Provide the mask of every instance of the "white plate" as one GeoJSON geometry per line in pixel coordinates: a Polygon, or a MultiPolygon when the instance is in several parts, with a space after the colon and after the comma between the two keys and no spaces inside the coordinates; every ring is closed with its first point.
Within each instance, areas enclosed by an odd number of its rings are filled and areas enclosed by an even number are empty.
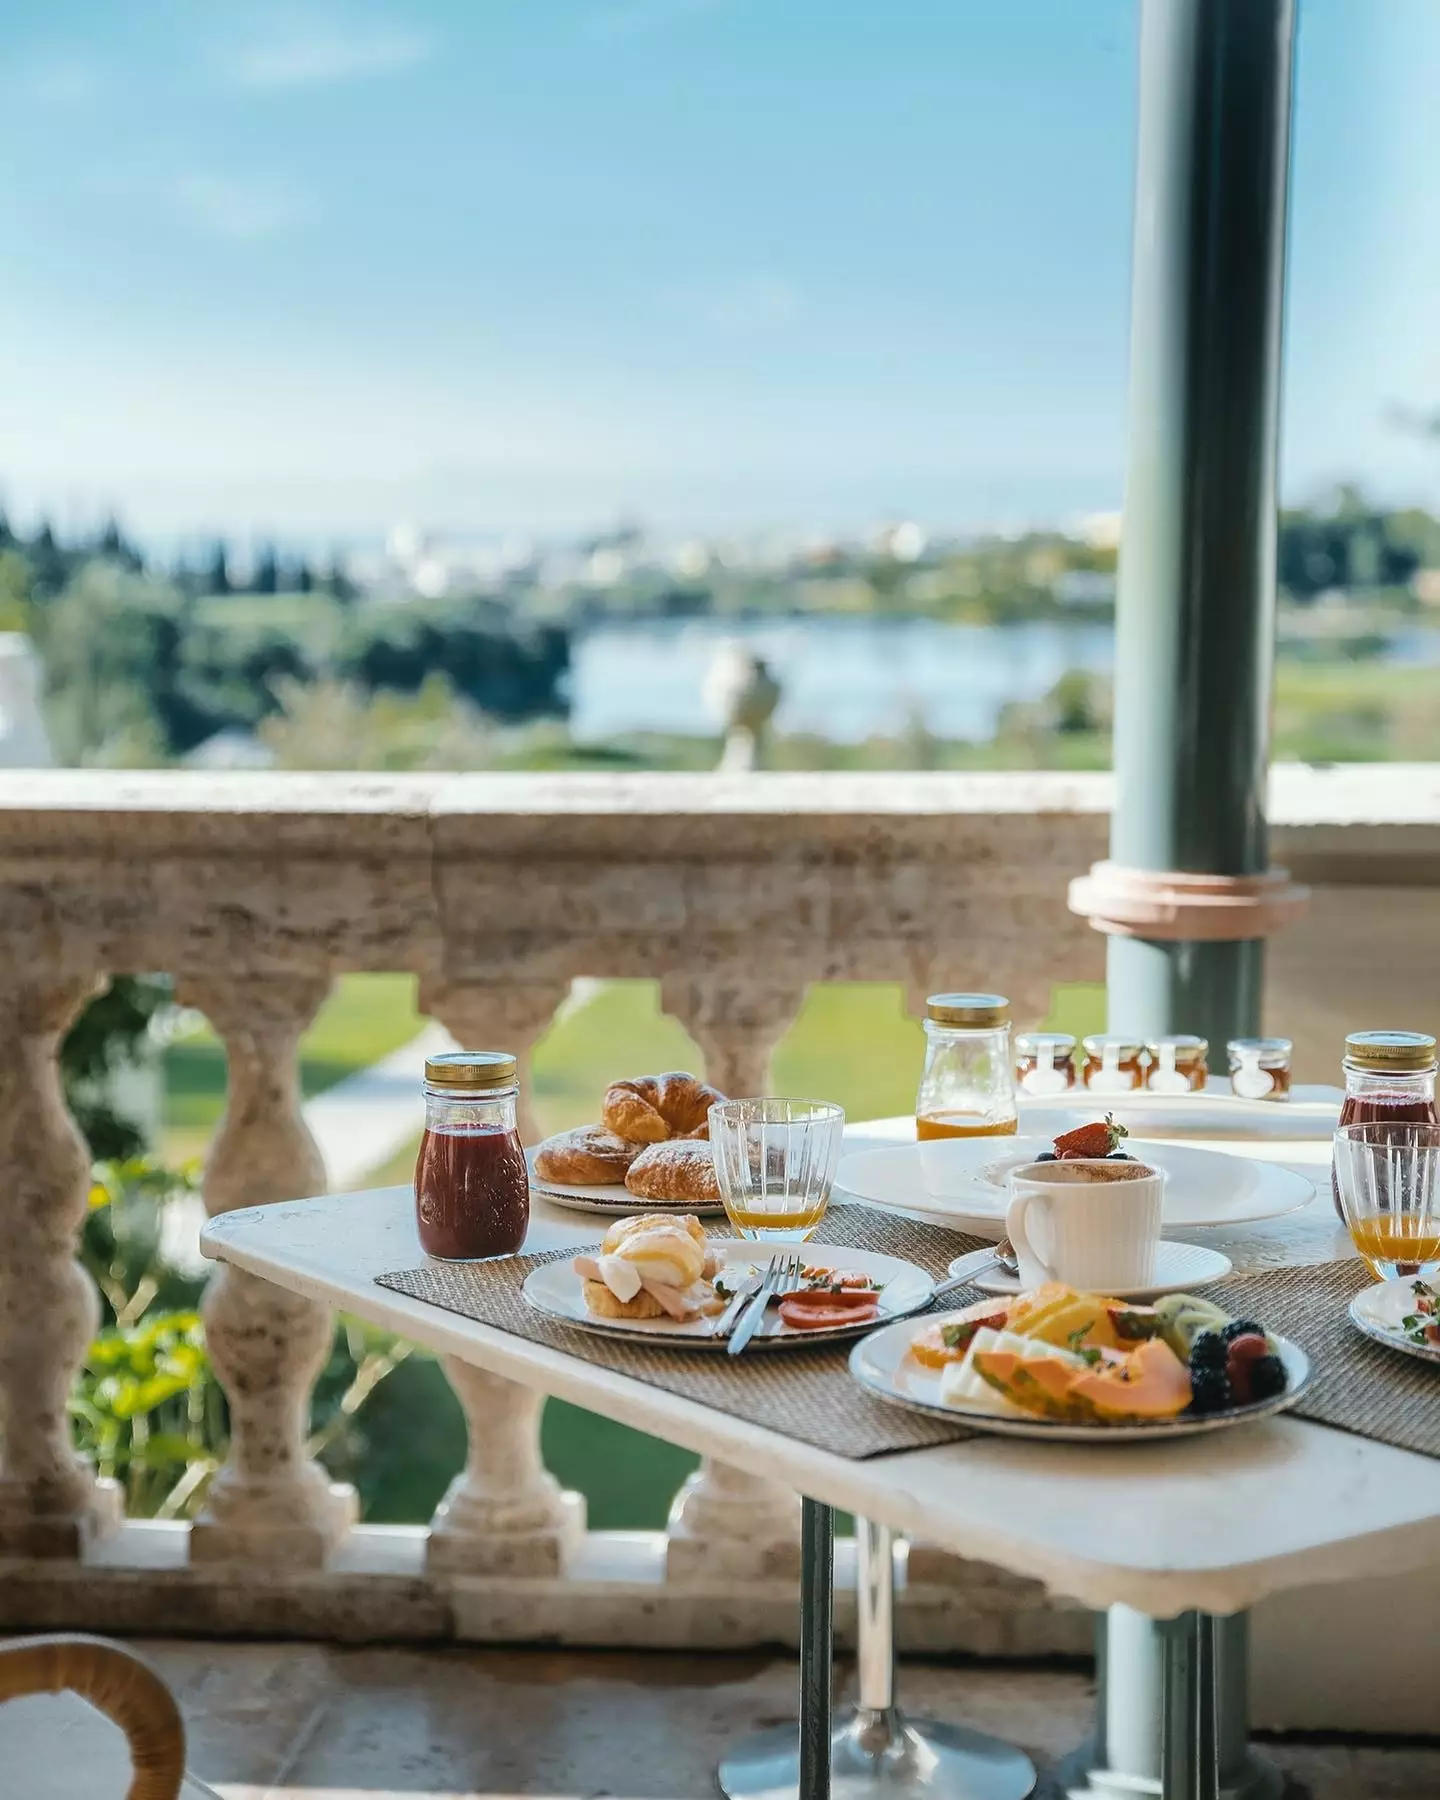
{"type": "MultiPolygon", "coordinates": [[[[1153,1284],[1139,1287],[1115,1287],[1110,1290],[1114,1297],[1143,1302],[1171,1293],[1187,1292],[1222,1279],[1232,1272],[1233,1264],[1229,1258],[1219,1251],[1186,1243],[1163,1241],[1158,1245],[1153,1284]]],[[[984,1271],[973,1276],[973,1285],[984,1293],[992,1295],[1014,1295],[1020,1292],[1019,1276],[1007,1274],[991,1262],[984,1271]]],[[[978,1252],[954,1259],[948,1272],[957,1277],[982,1254],[978,1252]]]]}
{"type": "Polygon", "coordinates": [[[665,1201],[640,1198],[630,1193],[623,1183],[584,1185],[560,1184],[536,1174],[533,1150],[527,1150],[526,1155],[532,1191],[554,1203],[575,1210],[602,1216],[629,1216],[651,1211],[682,1212],[704,1217],[724,1215],[724,1207],[720,1201],[700,1202],[685,1200],[665,1201]]]}
{"type": "MultiPolygon", "coordinates": [[[[856,1345],[850,1356],[850,1373],[863,1388],[896,1405],[961,1422],[979,1431],[1034,1440],[1105,1445],[1121,1442],[1168,1442],[1177,1438],[1214,1432],[1285,1410],[1299,1398],[1310,1380],[1310,1361],[1299,1347],[1283,1337],[1276,1340],[1290,1379],[1286,1391],[1272,1399],[1219,1413],[1179,1416],[1170,1420],[1107,1426],[1064,1423],[1037,1418],[1012,1417],[942,1405],[939,1401],[940,1372],[923,1368],[907,1356],[916,1326],[903,1321],[877,1330],[856,1345]]],[[[955,1315],[939,1315],[925,1323],[940,1322],[955,1315]]]]}
{"type": "MultiPolygon", "coordinates": [[[[1415,1344],[1401,1331],[1400,1322],[1405,1315],[1415,1312],[1415,1299],[1412,1291],[1413,1277],[1403,1277],[1379,1283],[1362,1291],[1352,1299],[1348,1310],[1350,1319],[1361,1332],[1388,1347],[1422,1360],[1440,1364],[1440,1348],[1415,1344]]],[[[1440,1280],[1431,1280],[1428,1285],[1440,1288],[1440,1280]]]]}
{"type": "MultiPolygon", "coordinates": [[[[662,1344],[684,1344],[707,1349],[722,1348],[727,1340],[716,1334],[717,1317],[706,1317],[682,1322],[665,1319],[634,1320],[599,1318],[589,1312],[583,1297],[581,1280],[568,1257],[540,1265],[526,1279],[522,1292],[527,1303],[538,1311],[603,1335],[643,1339],[662,1344]]],[[[928,1304],[935,1285],[926,1273],[908,1261],[862,1250],[816,1243],[775,1245],[712,1239],[712,1246],[730,1266],[766,1267],[772,1254],[797,1250],[808,1264],[867,1273],[881,1283],[879,1322],[903,1318],[928,1304]]],[[[784,1324],[772,1306],[752,1343],[785,1344],[825,1342],[878,1328],[876,1320],[820,1330],[796,1330],[784,1324]]]]}
{"type": "MultiPolygon", "coordinates": [[[[1053,1137],[948,1139],[876,1149],[847,1157],[839,1165],[835,1187],[878,1205],[901,1208],[940,1223],[983,1232],[1003,1228],[1007,1204],[1006,1177],[1010,1169],[1029,1162],[1053,1145],[1053,1137]]],[[[1316,1191],[1310,1179],[1278,1165],[1198,1147],[1136,1139],[1125,1144],[1132,1155],[1168,1174],[1162,1216],[1165,1227],[1174,1230],[1245,1223],[1287,1214],[1308,1204],[1316,1191]]]]}

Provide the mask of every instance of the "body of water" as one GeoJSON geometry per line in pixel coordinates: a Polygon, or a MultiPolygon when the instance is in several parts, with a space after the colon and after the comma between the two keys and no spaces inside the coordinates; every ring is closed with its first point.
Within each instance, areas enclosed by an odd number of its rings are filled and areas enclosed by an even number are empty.
{"type": "Polygon", "coordinates": [[[693,621],[605,625],[576,637],[571,676],[572,732],[581,741],[597,741],[634,731],[704,735],[720,727],[704,706],[705,680],[724,644],[740,641],[765,658],[783,691],[774,726],[782,733],[812,733],[840,743],[897,734],[918,721],[938,737],[984,741],[993,735],[1002,707],[1010,701],[1039,699],[1068,668],[1109,671],[1113,658],[1113,632],[1107,623],[1033,622],[1001,627],[833,616],[756,622],[693,621]]]}

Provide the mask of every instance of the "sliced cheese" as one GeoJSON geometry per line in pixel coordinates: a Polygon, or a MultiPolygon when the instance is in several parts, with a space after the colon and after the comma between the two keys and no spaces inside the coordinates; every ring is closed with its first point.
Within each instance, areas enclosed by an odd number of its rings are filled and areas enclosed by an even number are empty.
{"type": "Polygon", "coordinates": [[[1078,1371],[1086,1366],[1083,1358],[1039,1340],[1025,1337],[1009,1331],[983,1327],[974,1336],[961,1363],[948,1365],[940,1377],[939,1396],[942,1404],[1001,1416],[1033,1418],[1034,1413],[1017,1405],[986,1381],[975,1367],[973,1359],[977,1352],[1007,1351],[1022,1360],[1062,1359],[1073,1362],[1078,1371]]]}

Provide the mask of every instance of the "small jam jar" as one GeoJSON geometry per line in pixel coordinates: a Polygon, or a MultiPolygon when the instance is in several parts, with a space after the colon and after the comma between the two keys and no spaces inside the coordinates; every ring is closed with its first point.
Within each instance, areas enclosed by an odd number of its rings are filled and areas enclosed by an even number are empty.
{"type": "Polygon", "coordinates": [[[1075,1054],[1076,1038],[1070,1033],[1020,1033],[1015,1040],[1015,1075],[1018,1088],[1028,1095],[1052,1095],[1068,1091],[1076,1084],[1075,1054]]]}
{"type": "Polygon", "coordinates": [[[516,1057],[502,1051],[461,1051],[439,1054],[426,1061],[424,1091],[427,1114],[414,1176],[418,1237],[426,1255],[446,1261],[476,1261],[514,1254],[526,1238],[530,1209],[528,1170],[517,1128],[518,1077],[516,1057]]]}
{"type": "Polygon", "coordinates": [[[1137,1040],[1118,1034],[1095,1034],[1083,1038],[1084,1059],[1083,1076],[1085,1088],[1100,1093],[1122,1093],[1140,1089],[1144,1082],[1143,1067],[1144,1045],[1137,1040]]]}
{"type": "Polygon", "coordinates": [[[1228,1042],[1227,1048],[1232,1090],[1237,1097],[1271,1101],[1285,1100],[1289,1097],[1292,1077],[1292,1041],[1284,1037],[1235,1039],[1228,1042]]]}
{"type": "Polygon", "coordinates": [[[1208,1074],[1208,1041],[1202,1037],[1189,1034],[1176,1034],[1158,1038],[1146,1045],[1150,1063],[1145,1085],[1152,1092],[1178,1094],[1204,1090],[1208,1074]]]}

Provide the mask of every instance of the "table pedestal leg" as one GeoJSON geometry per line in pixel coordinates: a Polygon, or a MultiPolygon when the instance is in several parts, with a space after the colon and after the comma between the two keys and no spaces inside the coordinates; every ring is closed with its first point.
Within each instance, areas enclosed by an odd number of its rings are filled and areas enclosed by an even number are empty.
{"type": "MultiPolygon", "coordinates": [[[[1097,1730],[1095,1739],[1083,1746],[1060,1766],[1065,1791],[1088,1800],[1131,1800],[1163,1793],[1165,1739],[1162,1722],[1165,1671],[1171,1648],[1168,1622],[1155,1621],[1127,1607],[1115,1606],[1100,1618],[1097,1660],[1097,1730]]],[[[1248,1747],[1248,1619],[1240,1614],[1207,1620],[1205,1659],[1214,1696],[1213,1709],[1219,1800],[1278,1800],[1285,1786],[1282,1773],[1248,1747]]]]}
{"type": "MultiPolygon", "coordinates": [[[[895,1703],[893,1633],[894,1555],[891,1531],[857,1518],[857,1654],[858,1700],[831,1734],[826,1716],[828,1778],[835,1800],[1024,1800],[1035,1784],[1035,1768],[1020,1750],[993,1737],[929,1720],[908,1721],[895,1703]]],[[[801,1758],[793,1727],[779,1727],[750,1737],[720,1765],[719,1786],[731,1800],[796,1800],[807,1800],[822,1789],[807,1787],[802,1753],[806,1744],[807,1683],[804,1650],[804,1592],[802,1587],[801,1758]]]]}

